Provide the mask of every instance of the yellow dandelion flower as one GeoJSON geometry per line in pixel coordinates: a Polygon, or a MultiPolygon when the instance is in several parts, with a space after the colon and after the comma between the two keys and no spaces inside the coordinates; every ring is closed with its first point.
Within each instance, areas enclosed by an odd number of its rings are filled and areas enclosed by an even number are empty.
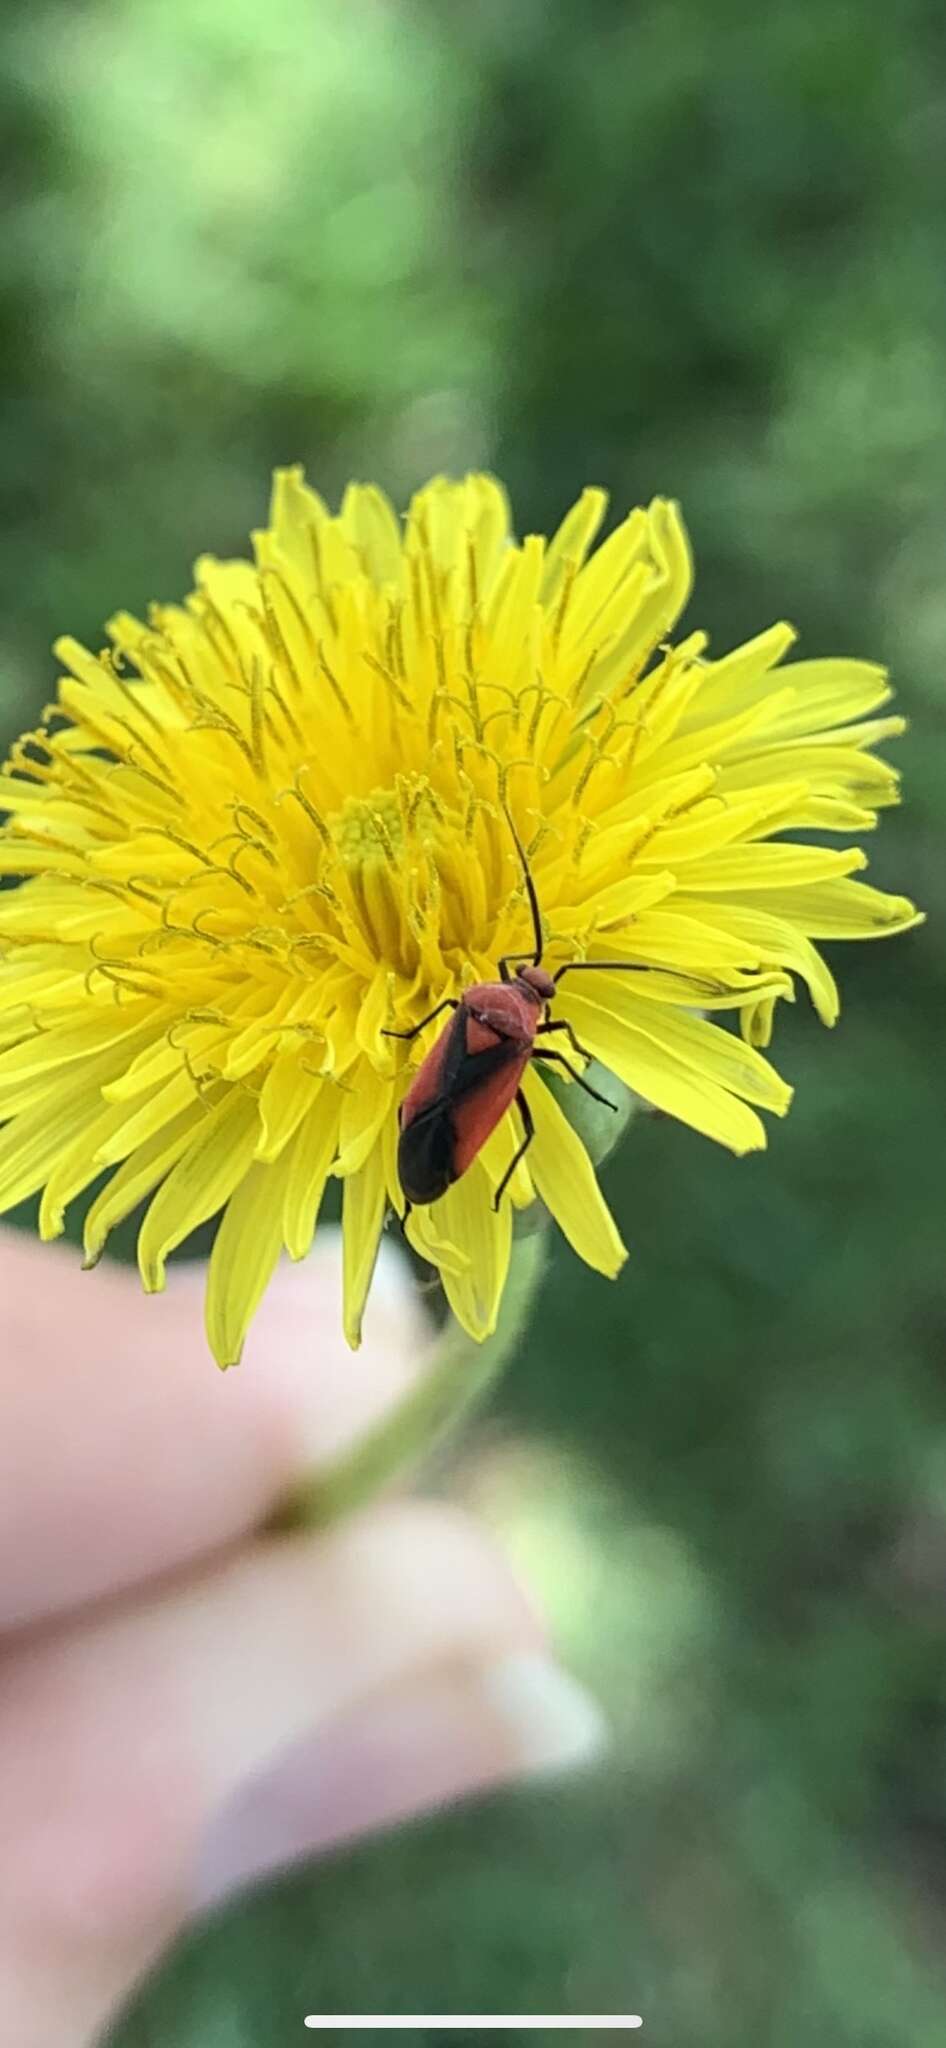
{"type": "MultiPolygon", "coordinates": [[[[167,1257],[199,1224],[223,1211],[209,1265],[207,1327],[217,1360],[232,1363],[281,1252],[307,1254],[329,1176],[343,1181],[344,1327],[355,1345],[385,1214],[405,1207],[397,1175],[398,1108],[444,1020],[407,1042],[392,1038],[473,982],[496,981],[499,957],[533,950],[530,910],[510,823],[524,844],[542,915],[545,966],[609,960],[638,968],[565,977],[553,1007],[585,1048],[641,1096],[740,1153],[765,1144],[759,1109],[784,1114],[791,1092],[763,1055],[777,1004],[801,977],[826,1024],[838,1015],[837,989],[815,941],[891,934],[917,921],[912,905],[852,879],[866,865],[861,850],[785,839],[792,829],[859,835],[896,796],[896,776],[870,749],[900,731],[882,670],[862,660],[784,662],[795,635],[785,624],[712,661],[704,634],[668,641],[692,585],[688,541],[673,503],[634,510],[594,553],[605,496],[587,489],[551,539],[513,540],[505,494],[489,477],[434,481],[416,495],[403,526],[380,491],[353,485],[335,517],[294,468],[276,475],[270,527],[254,536],[255,564],[201,558],[187,603],[110,621],[110,650],[94,656],[69,637],[56,645],[66,675],[38,730],[16,743],[1,779],[0,874],[22,882],[0,896],[0,1206],[42,1191],[40,1232],[57,1237],[68,1204],[109,1168],[85,1220],[86,1261],[98,1259],[111,1228],[149,1197],[137,1249],[145,1289],[163,1288],[167,1257]],[[707,1011],[737,1011],[741,1036],[707,1011]]],[[[521,1140],[513,1107],[444,1197],[410,1214],[408,1235],[439,1272],[456,1317],[478,1339],[494,1328],[510,1255],[513,1210],[539,1196],[585,1261],[614,1276],[625,1254],[581,1141],[533,1066],[523,1076],[536,1134],[497,1210],[493,1198],[521,1140]]]]}

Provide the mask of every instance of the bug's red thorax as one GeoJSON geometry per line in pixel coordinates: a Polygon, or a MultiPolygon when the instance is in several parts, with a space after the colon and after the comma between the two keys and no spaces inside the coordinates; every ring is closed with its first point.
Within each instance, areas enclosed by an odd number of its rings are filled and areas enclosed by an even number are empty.
{"type": "Polygon", "coordinates": [[[462,1004],[467,1013],[467,1044],[471,1051],[484,1049],[498,1037],[526,1047],[532,1045],[544,999],[528,985],[520,985],[518,979],[508,982],[476,984],[464,991],[462,1004]],[[480,1026],[493,1035],[476,1043],[471,1036],[480,1026]]]}

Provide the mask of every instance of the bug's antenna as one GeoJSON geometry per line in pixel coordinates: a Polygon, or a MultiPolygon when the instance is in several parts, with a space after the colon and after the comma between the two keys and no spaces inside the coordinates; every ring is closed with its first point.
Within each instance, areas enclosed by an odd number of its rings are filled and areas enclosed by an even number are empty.
{"type": "Polygon", "coordinates": [[[535,945],[532,964],[537,966],[541,963],[543,948],[541,920],[537,896],[526,856],[508,808],[504,803],[503,808],[517,852],[521,866],[531,912],[535,945]]]}

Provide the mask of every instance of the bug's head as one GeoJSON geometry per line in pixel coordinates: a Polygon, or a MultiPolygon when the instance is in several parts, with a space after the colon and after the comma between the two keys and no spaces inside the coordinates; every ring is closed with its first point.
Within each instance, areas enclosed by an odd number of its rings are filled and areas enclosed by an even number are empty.
{"type": "Polygon", "coordinates": [[[553,979],[544,968],[536,964],[524,964],[517,969],[516,979],[523,989],[538,1006],[551,1000],[555,993],[555,984],[553,979]]]}

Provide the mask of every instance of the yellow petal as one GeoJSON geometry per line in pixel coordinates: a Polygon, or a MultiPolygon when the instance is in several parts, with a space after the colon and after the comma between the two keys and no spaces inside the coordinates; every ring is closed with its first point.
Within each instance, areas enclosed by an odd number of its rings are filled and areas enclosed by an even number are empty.
{"type": "Polygon", "coordinates": [[[165,1265],[168,1254],[222,1207],[242,1178],[252,1159],[258,1134],[258,1112],[255,1100],[240,1090],[233,1090],[213,1109],[209,1110],[191,1143],[166,1178],[148,1208],[138,1238],[138,1265],[146,1292],[157,1292],[165,1285],[165,1265]]]}
{"type": "Polygon", "coordinates": [[[326,1182],[330,1172],[336,1149],[339,1119],[339,1090],[330,1083],[325,1083],[292,1140],[291,1155],[284,1196],[282,1224],[284,1240],[290,1256],[296,1260],[303,1258],[311,1247],[326,1182]]]}
{"type": "MultiPolygon", "coordinates": [[[[626,683],[628,675],[632,677],[676,621],[687,600],[692,584],[692,561],[686,532],[677,504],[658,497],[647,508],[650,573],[635,592],[633,604],[626,605],[631,617],[624,629],[613,634],[610,646],[595,668],[595,683],[601,689],[626,683]]],[[[689,685],[679,705],[678,716],[691,695],[689,685]]],[[[637,583],[637,571],[632,569],[629,585],[637,583]]]]}
{"type": "MultiPolygon", "coordinates": [[[[712,858],[720,855],[724,848],[740,856],[742,852],[733,842],[754,839],[756,835],[784,828],[801,809],[808,795],[807,787],[802,781],[759,789],[737,800],[722,800],[712,796],[687,818],[661,826],[653,842],[653,857],[679,873],[681,886],[688,886],[690,864],[697,863],[701,877],[712,858]]],[[[753,844],[750,857],[754,859],[757,849],[753,844]]]]}
{"type": "Polygon", "coordinates": [[[264,1081],[259,1104],[261,1130],[256,1156],[265,1162],[275,1160],[294,1133],[324,1087],[324,1081],[304,1063],[304,1055],[292,1050],[279,1054],[274,1058],[264,1081]]]}
{"type": "Polygon", "coordinates": [[[38,1224],[40,1237],[46,1242],[62,1235],[66,1206],[98,1176],[101,1170],[94,1159],[98,1144],[113,1135],[125,1115],[121,1105],[102,1106],[100,1095],[96,1092],[89,1097],[87,1118],[71,1144],[63,1142],[63,1133],[60,1125],[60,1146],[53,1169],[47,1180],[39,1212],[38,1224]]]}
{"type": "Polygon", "coordinates": [[[585,558],[604,517],[607,506],[607,494],[602,490],[590,487],[584,490],[578,500],[568,511],[546,548],[541,592],[542,602],[547,608],[553,605],[559,593],[563,578],[568,570],[578,570],[585,558]]]}
{"type": "Polygon", "coordinates": [[[85,1264],[92,1265],[100,1257],[110,1231],[136,1208],[141,1200],[161,1181],[189,1146],[206,1114],[205,1106],[196,1099],[138,1146],[117,1170],[88,1210],[84,1226],[85,1264]]]}
{"type": "Polygon", "coordinates": [[[741,645],[722,658],[705,664],[701,689],[691,716],[692,725],[702,725],[720,715],[731,715],[755,703],[761,693],[773,687],[769,680],[769,672],[780,663],[797,638],[796,630],[786,622],[780,622],[741,645]]]}
{"type": "Polygon", "coordinates": [[[525,1090],[535,1123],[535,1138],[527,1156],[536,1190],[576,1252],[589,1266],[613,1279],[628,1256],[601,1192],[587,1152],[558,1102],[533,1068],[525,1076],[525,1090]]]}
{"type": "Polygon", "coordinates": [[[892,693],[885,669],[863,660],[834,659],[793,662],[782,673],[783,678],[797,693],[793,704],[778,717],[775,729],[781,739],[791,735],[806,735],[841,724],[846,720],[861,718],[888,701],[892,693]]]}
{"type": "MultiPolygon", "coordinates": [[[[494,1191],[504,1178],[514,1158],[521,1148],[523,1134],[518,1109],[505,1114],[487,1140],[478,1156],[494,1191]]],[[[519,1162],[506,1186],[506,1195],[518,1209],[529,1205],[534,1195],[528,1166],[529,1152],[519,1162]]]]}
{"type": "Polygon", "coordinates": [[[43,1031],[0,1055],[0,1102],[11,1084],[27,1081],[139,1036],[145,1024],[150,1034],[160,1036],[164,1019],[148,1004],[136,1002],[127,1006],[111,1004],[71,1026],[43,1031]]]}
{"type": "Polygon", "coordinates": [[[479,1158],[436,1205],[439,1225],[447,1239],[463,1247],[468,1262],[459,1271],[452,1265],[442,1270],[443,1287],[451,1307],[464,1328],[478,1341],[491,1334],[496,1327],[503,1288],[508,1272],[512,1238],[512,1204],[504,1197],[497,1212],[493,1206],[493,1188],[479,1158]]]}
{"type": "MultiPolygon", "coordinates": [[[[405,1234],[408,1242],[419,1257],[437,1269],[442,1283],[447,1275],[460,1275],[469,1271],[471,1261],[466,1251],[446,1234],[446,1221],[439,1213],[443,1204],[439,1202],[429,1207],[412,1207],[405,1228],[405,1234]]],[[[399,1195],[399,1201],[403,1203],[403,1195],[399,1195]]]]}
{"type": "Polygon", "coordinates": [[[377,1074],[366,1060],[362,1060],[352,1078],[343,1091],[339,1133],[339,1148],[334,1170],[339,1177],[345,1177],[360,1170],[377,1143],[382,1126],[393,1112],[394,1090],[392,1081],[377,1074]]]}
{"type": "Polygon", "coordinates": [[[688,535],[678,505],[670,499],[654,498],[648,508],[655,572],[652,592],[634,621],[628,645],[622,650],[626,659],[633,652],[638,654],[656,644],[675,622],[684,608],[692,589],[693,567],[688,535]]]}
{"type": "Polygon", "coordinates": [[[277,547],[300,578],[303,588],[312,588],[314,580],[313,534],[325,529],[330,524],[326,504],[305,482],[302,467],[296,466],[275,472],[270,512],[270,528],[277,547]]]}
{"type": "Polygon", "coordinates": [[[0,1131],[0,1208],[9,1208],[35,1193],[55,1166],[59,1158],[91,1123],[101,1102],[96,1089],[80,1088],[61,1092],[53,1116],[46,1101],[29,1113],[20,1114],[0,1131]]]}
{"type": "Polygon", "coordinates": [[[401,537],[399,525],[390,502],[384,494],[374,486],[350,484],[346,489],[342,503],[341,522],[359,557],[366,572],[376,584],[397,583],[401,568],[401,537]]]}
{"type": "Polygon", "coordinates": [[[462,555],[467,509],[467,494],[464,486],[442,475],[436,477],[412,495],[407,517],[404,548],[405,555],[427,554],[437,570],[446,576],[457,567],[462,555]]]}
{"type": "MultiPolygon", "coordinates": [[[[805,780],[811,788],[823,794],[846,794],[869,806],[885,805],[896,800],[900,778],[895,768],[856,745],[824,744],[822,735],[783,746],[766,746],[736,761],[724,763],[717,787],[725,794],[756,786],[761,780],[805,780]]],[[[902,730],[903,721],[890,720],[889,724],[902,730]]]]}
{"type": "MultiPolygon", "coordinates": [[[[182,1058],[180,1047],[165,1036],[149,1041],[141,1053],[129,1060],[126,1053],[123,1057],[118,1072],[103,1086],[103,1093],[107,1101],[126,1103],[140,1095],[151,1094],[170,1079],[181,1074],[182,1058]]],[[[193,1040],[188,1040],[188,1053],[193,1058],[193,1040]]],[[[209,1040],[213,1034],[205,1029],[204,1036],[209,1040]]]]}
{"type": "Polygon", "coordinates": [[[793,1093],[771,1065],[729,1030],[669,1005],[649,1005],[636,996],[631,977],[602,976],[588,977],[583,992],[590,1001],[655,1041],[658,1045],[731,1092],[780,1116],[787,1113],[793,1093]]]}
{"type": "Polygon", "coordinates": [[[766,1142],[765,1129],[755,1112],[719,1084],[645,1034],[580,997],[568,997],[568,1013],[583,1044],[632,1089],[656,1107],[676,1117],[739,1154],[763,1148],[766,1142]]]}
{"type": "Polygon", "coordinates": [[[58,1101],[76,1093],[90,1091],[96,1096],[103,1094],[111,1076],[123,1057],[132,1056],[149,1040],[152,1026],[147,1023],[139,1026],[137,1033],[122,1042],[120,1048],[108,1043],[98,1054],[88,1054],[79,1062],[70,1063],[62,1075],[55,1071],[37,1073],[15,1085],[11,1082],[0,1103],[0,1118],[28,1114],[40,1104],[52,1105],[51,1122],[58,1116],[58,1101]]]}
{"type": "Polygon", "coordinates": [[[696,763],[710,761],[727,773],[732,759],[753,758],[766,746],[773,720],[782,708],[792,704],[795,695],[789,688],[767,688],[758,700],[735,710],[730,709],[728,699],[719,706],[720,716],[712,718],[705,703],[705,686],[702,675],[696,670],[694,690],[674,735],[654,748],[642,767],[642,781],[656,775],[679,774],[696,763]]]}
{"type": "Polygon", "coordinates": [[[538,598],[543,569],[544,543],[539,537],[529,536],[520,550],[510,550],[508,558],[509,567],[497,581],[486,613],[485,626],[490,638],[492,660],[499,676],[514,675],[519,667],[522,649],[528,642],[529,628],[538,598]]]}
{"type": "MultiPolygon", "coordinates": [[[[728,932],[745,943],[746,948],[765,962],[782,965],[805,980],[821,1021],[830,1026],[836,1022],[839,1011],[839,997],[836,983],[828,967],[808,938],[798,928],[793,915],[778,917],[760,909],[754,902],[751,908],[733,904],[720,905],[719,915],[728,932]]],[[[771,1025],[772,1007],[766,1007],[767,1024],[771,1025]]],[[[751,1042],[757,1044],[768,1043],[754,1035],[751,1042]]],[[[763,996],[758,1000],[768,1006],[770,998],[763,996]]]]}
{"type": "Polygon", "coordinates": [[[253,1161],[230,1197],[219,1225],[210,1259],[206,1300],[206,1325],[209,1342],[217,1363],[223,1368],[239,1363],[248,1326],[275,1270],[282,1247],[283,1202],[288,1170],[286,1152],[274,1164],[253,1161]]]}
{"type": "Polygon", "coordinates": [[[381,1145],[376,1146],[361,1169],[347,1178],[344,1184],[343,1213],[343,1317],[346,1340],[354,1351],[360,1347],[363,1312],[378,1253],[386,1198],[381,1145]]]}
{"type": "MultiPolygon", "coordinates": [[[[640,961],[660,968],[679,969],[694,976],[726,978],[757,966],[759,957],[755,945],[747,945],[738,932],[730,933],[727,926],[728,906],[678,892],[671,901],[641,917],[630,932],[613,945],[612,957],[640,961]]],[[[594,945],[593,954],[604,955],[605,938],[594,945]]]]}
{"type": "Polygon", "coordinates": [[[491,586],[509,536],[511,523],[509,503],[503,487],[489,474],[467,476],[465,488],[466,526],[472,549],[478,598],[482,600],[488,598],[491,586]]]}
{"type": "Polygon", "coordinates": [[[728,848],[706,856],[686,873],[685,889],[702,893],[750,892],[754,899],[760,892],[780,889],[794,889],[856,872],[868,865],[863,852],[857,848],[838,850],[789,843],[756,844],[728,848]]]}
{"type": "Polygon", "coordinates": [[[820,940],[877,938],[892,936],[924,922],[924,916],[909,899],[887,894],[868,885],[841,878],[780,894],[775,891],[753,892],[752,906],[777,916],[786,917],[804,934],[820,940]]]}
{"type": "Polygon", "coordinates": [[[556,936],[587,926],[589,916],[593,916],[597,930],[605,930],[640,918],[643,913],[673,894],[676,887],[676,876],[668,870],[654,875],[627,874],[609,885],[583,895],[582,900],[573,907],[556,916],[556,936]]]}
{"type": "Polygon", "coordinates": [[[144,1146],[155,1134],[159,1137],[177,1114],[196,1102],[202,1114],[207,1114],[205,1106],[200,1102],[195,1085],[190,1075],[185,1071],[177,1074],[144,1101],[140,1108],[129,1114],[126,1121],[111,1138],[101,1143],[96,1153],[96,1164],[100,1167],[116,1163],[139,1146],[144,1146]]]}
{"type": "Polygon", "coordinates": [[[772,1034],[775,1008],[775,998],[763,996],[747,1005],[741,1020],[741,1028],[743,1035],[749,1044],[761,1049],[770,1043],[772,1034]]]}
{"type": "Polygon", "coordinates": [[[610,610],[627,601],[629,579],[632,571],[648,553],[649,522],[646,514],[639,508],[632,512],[596,550],[577,576],[566,614],[564,637],[567,643],[580,642],[589,637],[600,644],[611,632],[610,610]]]}

